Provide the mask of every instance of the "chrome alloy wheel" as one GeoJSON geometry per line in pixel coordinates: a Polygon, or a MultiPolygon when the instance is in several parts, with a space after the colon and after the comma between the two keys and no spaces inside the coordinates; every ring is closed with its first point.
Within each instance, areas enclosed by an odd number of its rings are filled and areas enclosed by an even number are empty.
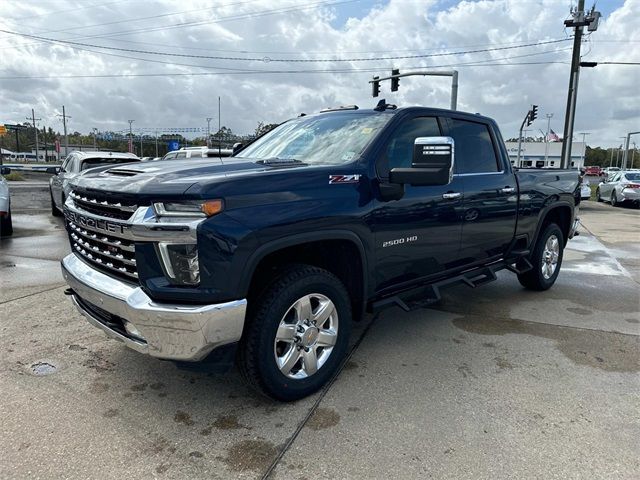
{"type": "Polygon", "coordinates": [[[558,264],[560,249],[559,241],[556,235],[551,235],[547,240],[543,251],[541,263],[541,271],[544,278],[548,280],[553,276],[558,264]]]}
{"type": "Polygon", "coordinates": [[[337,341],[338,327],[338,314],[334,304],[329,298],[322,294],[314,293],[302,297],[293,303],[280,321],[274,343],[274,355],[278,367],[285,376],[295,379],[302,379],[312,376],[324,365],[330,356],[337,341]]]}

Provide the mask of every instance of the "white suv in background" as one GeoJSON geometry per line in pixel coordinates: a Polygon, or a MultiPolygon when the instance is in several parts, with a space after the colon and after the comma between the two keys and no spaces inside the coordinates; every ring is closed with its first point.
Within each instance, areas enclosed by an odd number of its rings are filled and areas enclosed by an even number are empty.
{"type": "Polygon", "coordinates": [[[231,149],[223,149],[203,147],[188,147],[167,153],[161,160],[178,159],[201,158],[214,158],[229,157],[233,154],[231,149]]]}

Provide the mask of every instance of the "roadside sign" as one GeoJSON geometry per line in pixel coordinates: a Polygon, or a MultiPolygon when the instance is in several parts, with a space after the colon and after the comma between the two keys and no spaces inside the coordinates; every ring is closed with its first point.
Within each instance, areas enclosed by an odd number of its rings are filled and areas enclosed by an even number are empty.
{"type": "Polygon", "coordinates": [[[59,140],[55,140],[55,151],[58,153],[60,153],[60,144],[59,140]]]}
{"type": "Polygon", "coordinates": [[[2,136],[7,134],[7,130],[5,126],[6,125],[0,125],[0,136],[2,136]]]}
{"type": "Polygon", "coordinates": [[[177,140],[172,140],[168,142],[168,150],[170,151],[174,151],[179,149],[179,141],[177,140]]]}

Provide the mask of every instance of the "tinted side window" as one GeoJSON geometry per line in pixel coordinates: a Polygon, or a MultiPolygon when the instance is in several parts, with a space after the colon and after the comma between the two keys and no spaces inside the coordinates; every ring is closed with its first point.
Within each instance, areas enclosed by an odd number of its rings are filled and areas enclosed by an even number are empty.
{"type": "Polygon", "coordinates": [[[185,152],[181,152],[177,153],[175,158],[187,158],[187,153],[185,152]]]}
{"type": "Polygon", "coordinates": [[[378,166],[378,175],[387,179],[390,169],[395,168],[410,168],[412,163],[413,149],[415,139],[419,137],[439,136],[441,135],[437,119],[434,117],[417,117],[403,122],[394,132],[389,140],[383,153],[381,161],[378,166]]]}
{"type": "Polygon", "coordinates": [[[455,145],[455,173],[480,173],[495,172],[499,171],[497,159],[493,144],[488,127],[484,124],[456,119],[449,119],[450,130],[449,135],[454,139],[455,145]]]}

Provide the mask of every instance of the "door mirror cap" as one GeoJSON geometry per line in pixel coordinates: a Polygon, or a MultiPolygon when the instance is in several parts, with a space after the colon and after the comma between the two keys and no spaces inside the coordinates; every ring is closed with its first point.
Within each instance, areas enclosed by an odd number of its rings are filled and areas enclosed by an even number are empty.
{"type": "Polygon", "coordinates": [[[395,168],[390,171],[389,177],[390,183],[407,184],[418,186],[429,186],[446,185],[452,182],[454,166],[454,140],[450,137],[417,137],[414,142],[414,148],[411,168],[395,168]]]}
{"type": "Polygon", "coordinates": [[[243,144],[238,142],[239,143],[235,143],[232,148],[232,156],[239,152],[244,146],[243,144]]]}

